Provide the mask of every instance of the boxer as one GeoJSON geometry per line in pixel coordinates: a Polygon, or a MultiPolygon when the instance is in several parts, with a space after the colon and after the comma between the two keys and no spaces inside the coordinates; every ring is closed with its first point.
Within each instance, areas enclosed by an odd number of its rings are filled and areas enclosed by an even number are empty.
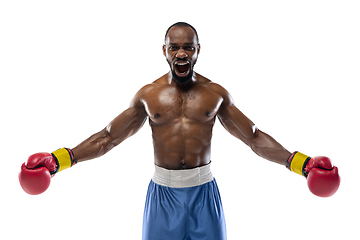
{"type": "Polygon", "coordinates": [[[78,163],[99,157],[106,153],[139,130],[148,118],[152,130],[154,153],[155,173],[149,185],[143,219],[143,240],[181,240],[185,239],[198,240],[202,239],[213,240],[226,240],[226,227],[220,195],[216,182],[211,172],[210,152],[213,126],[217,117],[226,130],[247,145],[258,155],[268,160],[285,166],[291,171],[307,177],[310,190],[320,196],[327,197],[335,193],[340,183],[338,171],[327,157],[318,157],[312,158],[298,152],[291,153],[270,136],[262,131],[234,105],[234,101],[226,89],[194,71],[194,67],[201,49],[197,32],[193,26],[183,22],[179,22],[169,27],[165,36],[165,42],[162,49],[171,70],[155,81],[141,88],[136,94],[127,109],[119,115],[102,130],[96,133],[72,149],[63,148],[50,153],[33,154],[23,166],[19,176],[20,182],[25,191],[31,194],[38,194],[46,190],[50,183],[51,176],[78,163]]]}

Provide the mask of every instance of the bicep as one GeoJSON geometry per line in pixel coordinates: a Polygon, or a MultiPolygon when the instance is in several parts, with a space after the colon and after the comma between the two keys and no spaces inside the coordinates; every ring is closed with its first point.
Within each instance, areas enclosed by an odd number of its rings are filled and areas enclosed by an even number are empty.
{"type": "Polygon", "coordinates": [[[115,145],[117,145],[127,138],[131,136],[137,132],[143,125],[147,117],[146,111],[141,99],[145,88],[141,88],[136,94],[130,103],[130,107],[119,115],[112,121],[108,125],[105,129],[106,133],[107,133],[109,138],[111,138],[115,145]]]}
{"type": "Polygon", "coordinates": [[[237,138],[243,141],[245,144],[250,145],[254,138],[256,133],[257,129],[256,125],[248,118],[233,104],[225,104],[221,108],[218,114],[218,117],[221,123],[228,132],[237,138]]]}
{"type": "Polygon", "coordinates": [[[119,115],[112,121],[108,125],[105,129],[104,129],[108,136],[106,137],[111,138],[114,145],[117,145],[127,138],[131,136],[137,132],[143,125],[147,117],[147,115],[144,109],[140,107],[130,107],[119,115]]]}
{"type": "Polygon", "coordinates": [[[257,129],[254,123],[248,118],[235,106],[234,101],[229,92],[218,84],[214,84],[213,89],[222,96],[222,102],[219,110],[217,113],[218,118],[225,129],[231,134],[237,138],[243,141],[245,144],[250,145],[253,140],[255,136],[257,129]]]}

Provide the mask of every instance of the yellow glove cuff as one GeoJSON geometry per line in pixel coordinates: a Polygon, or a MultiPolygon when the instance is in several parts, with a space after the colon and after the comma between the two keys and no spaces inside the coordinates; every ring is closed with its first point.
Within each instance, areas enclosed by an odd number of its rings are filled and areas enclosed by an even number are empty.
{"type": "Polygon", "coordinates": [[[287,166],[291,171],[303,176],[306,176],[304,170],[304,169],[306,166],[306,165],[311,158],[311,157],[308,156],[299,152],[294,152],[289,158],[287,162],[287,166]]]}
{"type": "Polygon", "coordinates": [[[57,165],[57,168],[56,172],[59,172],[66,169],[71,167],[72,166],[77,163],[71,150],[66,148],[62,148],[52,152],[52,156],[53,156],[57,165]]]}

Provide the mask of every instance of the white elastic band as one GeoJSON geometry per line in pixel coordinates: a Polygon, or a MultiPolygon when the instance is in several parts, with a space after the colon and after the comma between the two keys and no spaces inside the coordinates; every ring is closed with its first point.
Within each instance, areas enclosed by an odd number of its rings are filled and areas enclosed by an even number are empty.
{"type": "Polygon", "coordinates": [[[152,180],[156,183],[160,185],[175,188],[183,188],[197,186],[204,184],[213,180],[213,176],[210,169],[210,164],[192,169],[178,170],[169,170],[155,165],[155,171],[152,180]]]}

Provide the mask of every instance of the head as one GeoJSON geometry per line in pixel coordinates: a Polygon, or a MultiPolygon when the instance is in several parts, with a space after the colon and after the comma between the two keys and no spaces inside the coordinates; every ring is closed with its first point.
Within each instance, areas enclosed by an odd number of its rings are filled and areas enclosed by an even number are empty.
{"type": "Polygon", "coordinates": [[[173,79],[180,84],[186,84],[192,81],[194,64],[195,66],[200,50],[200,46],[198,36],[195,28],[188,24],[183,22],[178,22],[169,27],[165,35],[165,43],[163,46],[163,52],[170,67],[173,79]]]}

